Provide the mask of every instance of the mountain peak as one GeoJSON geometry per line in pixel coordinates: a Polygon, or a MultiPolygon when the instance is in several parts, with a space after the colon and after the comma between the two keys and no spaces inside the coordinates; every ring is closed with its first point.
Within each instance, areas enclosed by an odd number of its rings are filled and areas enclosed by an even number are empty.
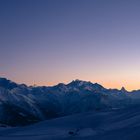
{"type": "Polygon", "coordinates": [[[0,87],[2,87],[8,89],[12,89],[18,86],[17,85],[17,84],[5,78],[0,77],[0,87]]]}
{"type": "Polygon", "coordinates": [[[123,88],[122,86],[121,91],[123,92],[127,92],[127,91],[124,86],[123,88]]]}
{"type": "Polygon", "coordinates": [[[75,80],[74,80],[67,85],[70,86],[78,86],[79,87],[87,85],[91,85],[93,83],[85,81],[84,81],[77,79],[75,80]]]}
{"type": "Polygon", "coordinates": [[[105,88],[99,84],[97,83],[92,83],[89,81],[84,81],[77,79],[75,80],[74,80],[67,85],[68,87],[75,88],[79,88],[77,89],[81,88],[80,89],[93,91],[97,90],[101,91],[99,90],[104,90],[105,88]]]}

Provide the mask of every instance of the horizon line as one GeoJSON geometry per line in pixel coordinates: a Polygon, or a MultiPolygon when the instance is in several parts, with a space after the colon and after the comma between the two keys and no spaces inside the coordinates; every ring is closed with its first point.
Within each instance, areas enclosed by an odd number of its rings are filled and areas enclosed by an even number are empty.
{"type": "Polygon", "coordinates": [[[69,82],[57,82],[56,84],[46,85],[48,84],[42,85],[44,84],[40,85],[42,84],[34,84],[36,83],[32,84],[28,84],[24,82],[19,82],[15,80],[13,80],[10,78],[4,77],[0,77],[0,79],[5,79],[20,85],[20,84],[23,85],[21,84],[28,86],[29,87],[33,86],[38,87],[51,87],[56,86],[60,84],[68,85],[70,83],[74,81],[89,82],[93,84],[98,84],[102,86],[103,88],[108,89],[112,89],[121,90],[123,88],[128,92],[136,91],[140,90],[140,89],[135,89],[129,90],[123,86],[120,87],[122,88],[109,88],[111,87],[108,88],[102,84],[101,84],[98,82],[93,82],[89,80],[87,80],[77,79],[77,78],[73,80],[69,80],[69,82]]]}

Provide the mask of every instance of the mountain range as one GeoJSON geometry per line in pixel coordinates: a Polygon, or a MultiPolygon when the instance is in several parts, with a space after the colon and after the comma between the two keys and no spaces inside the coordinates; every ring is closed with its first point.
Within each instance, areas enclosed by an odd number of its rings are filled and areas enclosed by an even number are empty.
{"type": "Polygon", "coordinates": [[[95,111],[97,112],[101,110],[112,110],[123,109],[128,107],[139,106],[140,104],[140,90],[136,90],[129,92],[123,88],[121,90],[115,89],[108,89],[97,83],[93,83],[80,80],[75,80],[67,84],[60,83],[60,84],[53,86],[28,86],[24,84],[18,84],[9,80],[5,78],[0,78],[0,123],[3,127],[4,125],[17,126],[21,126],[30,124],[41,121],[59,117],[66,116],[78,113],[83,113],[89,111],[95,111]]]}

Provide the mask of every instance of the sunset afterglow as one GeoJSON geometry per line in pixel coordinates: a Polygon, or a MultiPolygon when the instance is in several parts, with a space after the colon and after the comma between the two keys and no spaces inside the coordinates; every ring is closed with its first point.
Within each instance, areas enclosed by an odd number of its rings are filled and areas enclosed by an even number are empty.
{"type": "Polygon", "coordinates": [[[61,82],[68,83],[75,79],[79,79],[101,84],[107,88],[118,88],[125,87],[127,90],[140,89],[140,38],[140,20],[139,15],[140,11],[139,4],[140,6],[140,1],[136,0],[129,0],[127,1],[119,0],[53,0],[39,1],[29,0],[14,2],[17,0],[8,1],[0,0],[0,39],[1,37],[0,46],[0,76],[8,78],[19,83],[24,83],[30,85],[36,84],[37,85],[44,85],[48,86],[57,84],[61,82]]]}

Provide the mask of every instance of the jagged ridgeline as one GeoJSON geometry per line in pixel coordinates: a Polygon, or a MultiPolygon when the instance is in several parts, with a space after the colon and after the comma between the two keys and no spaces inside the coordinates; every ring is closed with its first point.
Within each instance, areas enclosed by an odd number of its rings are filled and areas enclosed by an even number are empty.
{"type": "Polygon", "coordinates": [[[94,110],[95,111],[114,109],[118,109],[128,107],[134,105],[139,104],[140,100],[140,90],[130,92],[126,91],[124,87],[120,90],[116,89],[107,89],[97,83],[93,84],[94,83],[79,80],[75,80],[69,83],[70,84],[65,84],[61,83],[57,85],[49,87],[26,86],[25,84],[18,84],[4,78],[0,78],[0,125],[9,125],[13,126],[26,125],[40,121],[68,115],[94,110]]]}

